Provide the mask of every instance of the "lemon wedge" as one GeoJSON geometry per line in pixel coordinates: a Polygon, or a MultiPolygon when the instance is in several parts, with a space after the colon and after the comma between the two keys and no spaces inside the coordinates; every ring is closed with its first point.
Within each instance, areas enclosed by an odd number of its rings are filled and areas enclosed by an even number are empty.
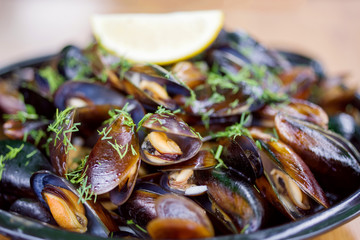
{"type": "Polygon", "coordinates": [[[143,62],[161,64],[168,64],[195,56],[207,48],[217,37],[223,25],[224,19],[223,11],[215,10],[207,11],[179,12],[159,14],[117,14],[95,15],[92,18],[92,30],[95,37],[101,46],[114,54],[135,62],[143,62]]]}

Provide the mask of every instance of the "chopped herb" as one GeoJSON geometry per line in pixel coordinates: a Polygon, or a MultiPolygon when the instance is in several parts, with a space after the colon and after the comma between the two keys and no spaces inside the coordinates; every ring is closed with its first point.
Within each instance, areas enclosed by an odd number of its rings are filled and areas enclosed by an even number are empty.
{"type": "Polygon", "coordinates": [[[137,153],[132,144],[131,146],[131,150],[133,155],[137,155],[137,153]]]}
{"type": "Polygon", "coordinates": [[[109,110],[108,114],[111,117],[102,124],[106,124],[110,125],[121,115],[123,118],[122,124],[128,126],[132,128],[132,131],[135,131],[135,126],[136,126],[131,116],[128,111],[128,103],[126,103],[122,109],[115,109],[109,110]]]}
{"type": "Polygon", "coordinates": [[[174,115],[180,112],[182,110],[178,109],[174,111],[169,110],[164,107],[161,105],[159,105],[155,113],[165,117],[168,115],[174,115]]]}
{"type": "Polygon", "coordinates": [[[37,152],[37,150],[35,150],[30,153],[26,155],[26,158],[30,158],[36,154],[37,152]]]}
{"type": "Polygon", "coordinates": [[[101,73],[99,78],[101,82],[106,83],[107,82],[108,76],[107,69],[103,69],[101,73]]]}
{"type": "Polygon", "coordinates": [[[112,129],[113,128],[109,128],[109,129],[106,133],[106,127],[104,127],[101,132],[98,130],[99,135],[103,135],[104,136],[100,139],[103,140],[108,140],[112,139],[112,137],[108,137],[108,135],[112,129]]]}
{"type": "Polygon", "coordinates": [[[119,145],[116,140],[116,138],[114,142],[115,143],[110,143],[112,142],[108,141],[108,145],[109,143],[117,152],[121,159],[125,156],[128,150],[128,144],[124,145],[119,145]],[[123,150],[125,148],[124,152],[121,152],[121,150],[123,150]]]}
{"type": "Polygon", "coordinates": [[[162,129],[166,131],[170,130],[166,127],[164,126],[163,126],[161,126],[162,129]]]}
{"type": "Polygon", "coordinates": [[[277,93],[273,92],[268,89],[264,89],[263,94],[259,97],[266,103],[274,103],[287,101],[289,98],[289,96],[283,93],[277,93]]]}
{"type": "Polygon", "coordinates": [[[50,66],[47,67],[39,70],[39,75],[45,79],[49,83],[50,93],[53,94],[57,89],[60,86],[64,83],[64,79],[55,69],[50,66]]]}
{"type": "Polygon", "coordinates": [[[224,96],[221,94],[217,92],[215,92],[210,96],[209,101],[210,101],[214,103],[219,103],[225,101],[225,96],[224,96]]]}
{"type": "Polygon", "coordinates": [[[14,159],[21,150],[23,149],[24,145],[23,143],[20,147],[16,148],[14,148],[8,145],[6,145],[6,148],[10,149],[9,150],[9,151],[6,155],[5,157],[7,160],[12,159],[14,159]]]}
{"type": "Polygon", "coordinates": [[[44,150],[45,148],[46,155],[49,156],[50,156],[50,152],[49,147],[50,143],[54,140],[50,137],[49,137],[46,142],[47,143],[45,143],[41,146],[44,150]]]}
{"type": "Polygon", "coordinates": [[[250,224],[246,224],[242,230],[241,230],[240,234],[245,234],[246,230],[250,227],[250,224]]]}
{"type": "MultiPolygon", "coordinates": [[[[278,142],[279,138],[278,134],[275,128],[273,128],[273,132],[275,139],[276,142],[277,140],[278,142]]],[[[271,141],[273,141],[272,139],[271,141]]]]}
{"type": "Polygon", "coordinates": [[[96,202],[97,195],[92,192],[94,191],[91,191],[91,184],[87,184],[88,180],[88,179],[87,175],[86,177],[87,167],[85,168],[86,163],[89,156],[88,155],[83,158],[82,158],[80,163],[78,167],[73,171],[66,174],[66,178],[73,184],[79,184],[77,191],[80,195],[78,203],[79,202],[80,204],[80,202],[84,203],[89,200],[92,200],[93,195],[94,197],[94,202],[96,202]]]}
{"type": "Polygon", "coordinates": [[[236,99],[231,103],[229,105],[231,108],[235,108],[237,105],[238,107],[239,101],[240,100],[236,99]]]}
{"type": "Polygon", "coordinates": [[[222,149],[223,151],[223,146],[221,145],[219,145],[217,149],[215,155],[214,153],[214,157],[218,162],[218,164],[214,167],[216,168],[225,167],[227,170],[228,168],[225,164],[223,160],[219,157],[221,157],[222,149]]]}
{"type": "Polygon", "coordinates": [[[127,220],[126,224],[127,223],[129,225],[134,225],[140,230],[145,233],[147,233],[147,231],[143,228],[137,224],[136,223],[135,224],[133,220],[127,220]]]}
{"type": "MultiPolygon", "coordinates": [[[[80,196],[78,202],[85,203],[87,201],[93,200],[92,199],[93,195],[96,199],[97,195],[92,192],[94,191],[91,191],[91,184],[87,184],[88,176],[86,176],[82,182],[80,186],[77,190],[80,196]]],[[[96,201],[95,199],[94,202],[96,201]]]]}
{"type": "Polygon", "coordinates": [[[248,122],[249,121],[251,116],[250,113],[246,112],[241,115],[240,122],[232,125],[225,128],[225,131],[218,132],[214,134],[213,133],[214,137],[231,137],[236,138],[237,136],[241,136],[243,135],[251,138],[251,135],[249,131],[245,126],[248,122]]]}
{"type": "Polygon", "coordinates": [[[190,130],[193,134],[198,136],[201,141],[203,138],[199,132],[195,131],[195,129],[193,127],[189,126],[190,130]]]}
{"type": "Polygon", "coordinates": [[[24,145],[23,143],[20,147],[16,148],[14,148],[8,145],[5,147],[9,149],[9,151],[5,156],[1,155],[0,156],[0,180],[1,180],[3,172],[5,169],[5,161],[10,160],[15,158],[19,152],[23,149],[24,145]]]}
{"type": "MultiPolygon", "coordinates": [[[[67,143],[72,143],[68,140],[67,139],[66,141],[67,137],[64,130],[63,132],[63,126],[61,126],[65,123],[68,124],[70,120],[69,121],[69,116],[70,112],[75,108],[73,107],[69,107],[59,113],[59,111],[57,108],[56,113],[56,114],[54,122],[49,125],[47,130],[50,132],[54,132],[55,133],[54,146],[56,145],[57,139],[61,140],[60,139],[59,135],[62,133],[64,137],[64,144],[67,143]]],[[[81,123],[75,124],[74,125],[75,128],[71,128],[71,130],[75,131],[78,130],[77,127],[81,123]]],[[[72,132],[68,130],[67,132],[72,132]]]]}
{"type": "Polygon", "coordinates": [[[258,140],[256,140],[255,143],[258,149],[261,150],[262,150],[262,146],[260,141],[258,140]]]}
{"type": "Polygon", "coordinates": [[[113,64],[109,67],[113,70],[117,70],[119,67],[119,73],[120,79],[123,79],[126,72],[130,70],[132,66],[132,65],[129,61],[124,58],[121,58],[120,61],[113,64]]]}
{"type": "Polygon", "coordinates": [[[144,115],[144,116],[139,122],[137,127],[137,131],[139,131],[145,121],[149,119],[149,117],[153,115],[153,113],[148,113],[144,115]]]}
{"type": "Polygon", "coordinates": [[[214,109],[210,109],[206,112],[201,114],[201,119],[206,129],[209,129],[210,121],[210,116],[213,114],[214,110],[214,109]]]}
{"type": "MultiPolygon", "coordinates": [[[[44,130],[40,129],[36,130],[31,130],[29,133],[30,135],[34,140],[35,141],[34,144],[35,145],[37,146],[40,142],[43,137],[46,137],[46,132],[44,130]]],[[[27,137],[25,138],[25,133],[24,136],[25,139],[27,139],[27,137]]]]}
{"type": "Polygon", "coordinates": [[[5,158],[3,155],[0,155],[0,180],[1,180],[3,172],[5,169],[5,163],[4,163],[6,159],[5,158]]]}
{"type": "Polygon", "coordinates": [[[26,111],[18,111],[17,113],[13,114],[4,114],[3,117],[4,119],[9,120],[9,119],[14,120],[21,121],[19,122],[24,123],[28,120],[35,120],[39,119],[39,116],[37,115],[35,110],[33,106],[28,104],[26,104],[26,111]]]}
{"type": "Polygon", "coordinates": [[[167,71],[167,72],[164,77],[168,79],[170,79],[171,75],[172,77],[172,72],[171,71],[167,71]]]}
{"type": "MultiPolygon", "coordinates": [[[[67,136],[68,133],[71,133],[79,131],[78,126],[82,124],[80,123],[74,123],[72,127],[70,129],[63,131],[63,136],[64,138],[63,143],[66,148],[65,147],[65,151],[66,155],[70,150],[76,150],[76,149],[71,142],[71,141],[67,136]]],[[[55,147],[55,144],[54,145],[55,147]]]]}

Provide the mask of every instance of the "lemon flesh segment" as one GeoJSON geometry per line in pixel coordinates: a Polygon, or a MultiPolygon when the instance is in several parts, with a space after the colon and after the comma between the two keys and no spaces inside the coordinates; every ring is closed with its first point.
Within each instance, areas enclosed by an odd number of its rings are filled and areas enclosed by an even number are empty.
{"type": "Polygon", "coordinates": [[[224,18],[223,12],[218,10],[210,10],[208,11],[180,12],[160,14],[118,14],[96,15],[92,16],[92,29],[95,37],[102,47],[119,56],[135,62],[144,62],[160,64],[168,64],[195,56],[204,50],[215,40],[223,26],[224,18]]]}

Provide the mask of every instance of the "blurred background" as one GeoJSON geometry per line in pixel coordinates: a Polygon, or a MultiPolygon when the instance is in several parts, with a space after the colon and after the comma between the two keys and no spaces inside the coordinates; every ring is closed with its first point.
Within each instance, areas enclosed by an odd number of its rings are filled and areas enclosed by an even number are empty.
{"type": "MultiPolygon", "coordinates": [[[[59,52],[66,44],[74,44],[84,48],[92,39],[90,25],[90,16],[95,13],[116,13],[147,12],[151,13],[177,11],[209,9],[222,9],[225,13],[225,28],[229,30],[244,29],[266,46],[300,52],[319,60],[330,75],[347,73],[349,77],[347,83],[353,87],[360,87],[360,0],[354,0],[250,0],[138,0],[0,0],[0,68],[12,63],[26,59],[59,52]]],[[[336,230],[315,239],[359,239],[360,231],[357,227],[360,223],[360,217],[336,230]]]]}
{"type": "Polygon", "coordinates": [[[333,74],[349,73],[349,81],[351,85],[359,87],[360,79],[360,1],[356,0],[256,0],[180,0],[56,0],[0,0],[0,67],[23,59],[57,52],[66,44],[75,44],[80,46],[85,46],[91,41],[90,18],[93,13],[158,12],[209,9],[222,9],[225,13],[225,27],[232,30],[243,29],[267,46],[297,51],[314,57],[322,62],[328,73],[333,74]]]}

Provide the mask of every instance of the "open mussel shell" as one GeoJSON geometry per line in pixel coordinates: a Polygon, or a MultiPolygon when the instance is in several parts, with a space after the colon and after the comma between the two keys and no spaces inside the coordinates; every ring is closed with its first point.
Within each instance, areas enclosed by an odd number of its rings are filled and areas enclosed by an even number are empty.
{"type": "Polygon", "coordinates": [[[122,94],[103,85],[97,83],[93,83],[82,81],[68,81],[60,86],[56,92],[54,96],[54,104],[59,110],[63,110],[70,106],[78,107],[98,105],[109,105],[116,106],[122,108],[127,104],[127,110],[131,115],[135,123],[137,123],[141,120],[145,113],[144,109],[137,100],[127,98],[122,94]]]}
{"type": "Polygon", "coordinates": [[[218,140],[218,144],[223,146],[223,150],[220,158],[224,161],[224,164],[228,167],[229,171],[237,176],[242,178],[249,182],[254,183],[256,178],[260,177],[263,173],[263,168],[260,156],[257,148],[253,140],[246,136],[237,136],[233,138],[222,138],[218,140]]]}
{"type": "MultiPolygon", "coordinates": [[[[111,231],[112,232],[118,231],[118,228],[111,216],[100,204],[91,202],[92,201],[86,201],[84,204],[86,217],[88,222],[87,227],[88,233],[93,235],[103,237],[107,237],[111,231]]],[[[38,200],[42,203],[45,208],[50,209],[46,202],[44,198],[43,193],[44,188],[50,186],[62,188],[70,191],[79,198],[79,195],[75,188],[67,181],[63,178],[51,173],[47,171],[40,171],[33,174],[31,178],[31,185],[34,192],[38,200]]]]}
{"type": "Polygon", "coordinates": [[[304,160],[314,174],[319,183],[324,190],[329,191],[343,197],[347,196],[359,187],[360,173],[360,155],[353,145],[341,136],[330,131],[325,130],[313,124],[282,114],[278,114],[275,118],[276,129],[281,140],[293,148],[296,153],[304,160]]]}
{"type": "Polygon", "coordinates": [[[277,105],[279,106],[273,104],[269,105],[265,105],[265,106],[254,113],[254,120],[253,125],[258,126],[272,128],[276,126],[274,120],[277,113],[280,112],[302,120],[310,122],[320,126],[326,129],[329,121],[329,118],[325,111],[319,106],[306,100],[296,99],[292,98],[285,106],[283,102],[277,105]]]}
{"type": "Polygon", "coordinates": [[[4,161],[4,169],[1,176],[0,181],[0,188],[2,193],[6,193],[20,197],[33,197],[33,192],[31,191],[30,180],[31,175],[35,172],[44,169],[52,171],[52,168],[49,162],[37,148],[31,144],[25,142],[14,140],[2,140],[0,143],[0,155],[4,156],[10,151],[9,147],[14,148],[21,148],[20,152],[18,152],[14,158],[4,161]]]}
{"type": "Polygon", "coordinates": [[[91,189],[94,193],[99,194],[110,192],[112,190],[120,192],[119,194],[113,193],[112,201],[116,204],[120,205],[129,197],[134,186],[140,164],[139,144],[138,139],[133,127],[125,124],[126,120],[122,113],[115,121],[105,129],[106,135],[101,135],[93,148],[89,156],[86,164],[84,168],[84,175],[88,178],[87,182],[91,185],[91,189]]]}
{"type": "Polygon", "coordinates": [[[262,195],[268,199],[280,211],[291,219],[295,220],[318,211],[324,207],[328,208],[330,205],[323,191],[317,182],[310,170],[300,157],[289,147],[283,143],[275,140],[269,135],[256,132],[252,128],[251,132],[253,136],[261,145],[261,157],[264,168],[264,176],[256,180],[256,185],[262,195]]]}
{"type": "MultiPolygon", "coordinates": [[[[266,165],[266,172],[267,176],[270,176],[275,163],[283,173],[278,173],[282,176],[284,172],[284,174],[288,175],[299,187],[301,190],[311,197],[317,202],[326,208],[328,208],[329,204],[324,192],[316,180],[306,163],[301,159],[299,155],[295,153],[293,149],[279,140],[274,139],[271,135],[265,134],[255,129],[251,129],[251,133],[254,139],[259,140],[262,147],[261,155],[263,164],[266,165]],[[269,157],[263,157],[265,153],[269,157]],[[273,162],[268,162],[270,160],[273,162]]],[[[287,176],[284,177],[288,180],[287,176]]]]}
{"type": "Polygon", "coordinates": [[[163,239],[167,239],[171,238],[175,239],[182,238],[201,238],[214,236],[214,232],[213,227],[204,210],[198,205],[191,200],[186,198],[171,194],[166,194],[156,199],[155,206],[157,217],[148,223],[147,228],[148,232],[152,238],[163,239]]]}
{"type": "Polygon", "coordinates": [[[190,159],[196,155],[201,148],[202,142],[198,135],[181,119],[171,114],[152,114],[142,125],[149,133],[142,144],[141,149],[141,156],[143,160],[149,164],[162,166],[176,164],[190,159]]]}
{"type": "Polygon", "coordinates": [[[165,172],[164,172],[160,180],[160,185],[166,190],[174,193],[180,195],[193,196],[197,196],[203,194],[207,191],[207,187],[204,185],[198,185],[195,180],[194,174],[194,170],[190,169],[185,169],[177,171],[165,172]]]}
{"type": "Polygon", "coordinates": [[[168,165],[161,168],[162,171],[171,171],[188,169],[195,170],[201,170],[208,169],[212,168],[217,165],[217,161],[214,157],[213,153],[211,151],[207,150],[200,150],[195,156],[188,160],[177,164],[168,165]]]}
{"type": "Polygon", "coordinates": [[[229,177],[226,173],[215,170],[210,171],[196,171],[196,179],[199,184],[207,185],[209,197],[212,204],[205,209],[212,215],[225,225],[227,229],[234,233],[250,233],[259,229],[265,221],[265,213],[264,204],[260,196],[251,184],[244,180],[231,177],[229,177]]]}
{"type": "Polygon", "coordinates": [[[182,195],[192,196],[196,196],[205,193],[207,190],[206,186],[200,186],[195,183],[194,178],[194,171],[210,169],[216,166],[218,162],[214,157],[213,153],[208,150],[200,150],[194,157],[186,161],[177,164],[165,166],[160,169],[164,172],[160,180],[160,185],[165,189],[172,192],[182,195]]]}
{"type": "Polygon", "coordinates": [[[157,106],[161,105],[169,109],[174,110],[178,108],[177,103],[172,99],[177,95],[190,96],[189,90],[185,87],[170,73],[166,70],[159,66],[151,64],[145,65],[134,65],[130,70],[125,73],[123,81],[124,86],[125,90],[128,94],[133,96],[142,103],[143,103],[146,108],[152,109],[156,109],[157,106]]]}

